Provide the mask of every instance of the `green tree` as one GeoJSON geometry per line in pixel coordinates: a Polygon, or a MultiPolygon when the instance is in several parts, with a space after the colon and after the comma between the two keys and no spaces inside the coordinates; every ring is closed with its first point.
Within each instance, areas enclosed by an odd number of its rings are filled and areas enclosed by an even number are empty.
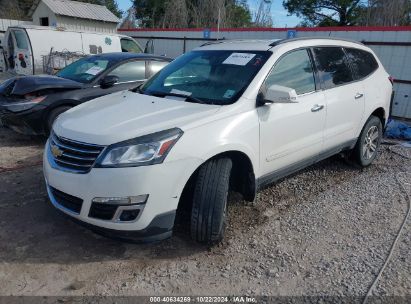
{"type": "Polygon", "coordinates": [[[136,17],[141,23],[142,27],[156,27],[160,26],[161,22],[163,21],[163,17],[165,13],[165,7],[166,1],[162,0],[134,0],[133,2],[136,12],[136,17]]]}
{"type": "Polygon", "coordinates": [[[220,10],[221,25],[228,27],[241,27],[250,26],[251,22],[251,14],[246,0],[191,0],[175,1],[153,0],[134,0],[133,4],[136,11],[136,18],[139,20],[142,27],[166,27],[170,26],[175,27],[205,27],[216,26],[218,21],[218,11],[220,10]],[[175,10],[178,8],[185,8],[181,12],[173,11],[170,12],[170,6],[175,10]],[[183,19],[181,15],[184,11],[185,15],[183,19]]]}
{"type": "Polygon", "coordinates": [[[232,27],[247,27],[251,26],[252,22],[252,18],[251,13],[247,4],[246,0],[242,0],[244,1],[240,1],[232,3],[228,8],[229,20],[231,22],[229,22],[232,27]]]}
{"type": "Polygon", "coordinates": [[[284,8],[288,10],[289,14],[304,18],[302,24],[309,26],[348,26],[357,24],[360,15],[363,7],[361,0],[284,0],[283,3],[284,8]]]}

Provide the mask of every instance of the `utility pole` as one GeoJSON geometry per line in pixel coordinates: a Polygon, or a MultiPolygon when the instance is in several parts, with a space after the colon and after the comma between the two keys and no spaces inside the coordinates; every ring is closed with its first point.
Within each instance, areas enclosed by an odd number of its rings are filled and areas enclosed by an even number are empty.
{"type": "Polygon", "coordinates": [[[221,9],[219,6],[218,11],[218,15],[217,30],[217,40],[219,40],[220,36],[220,31],[221,15],[221,9]]]}

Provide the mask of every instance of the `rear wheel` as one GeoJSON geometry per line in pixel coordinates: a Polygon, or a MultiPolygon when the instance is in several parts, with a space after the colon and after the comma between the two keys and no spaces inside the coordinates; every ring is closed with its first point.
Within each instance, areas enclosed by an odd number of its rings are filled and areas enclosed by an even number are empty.
{"type": "Polygon", "coordinates": [[[368,120],[363,129],[357,142],[352,155],[355,162],[359,165],[363,167],[367,167],[373,162],[377,155],[377,151],[380,145],[382,137],[382,124],[380,119],[375,116],[371,116],[368,120]]]}
{"type": "Polygon", "coordinates": [[[51,132],[54,121],[56,120],[59,115],[63,113],[72,108],[71,106],[62,106],[54,109],[50,112],[47,118],[46,125],[46,129],[47,135],[51,132]]]}
{"type": "Polygon", "coordinates": [[[200,168],[195,184],[191,217],[191,237],[199,243],[213,244],[222,240],[225,231],[226,221],[227,203],[232,163],[231,159],[227,158],[220,158],[218,159],[213,159],[207,162],[200,168]]]}

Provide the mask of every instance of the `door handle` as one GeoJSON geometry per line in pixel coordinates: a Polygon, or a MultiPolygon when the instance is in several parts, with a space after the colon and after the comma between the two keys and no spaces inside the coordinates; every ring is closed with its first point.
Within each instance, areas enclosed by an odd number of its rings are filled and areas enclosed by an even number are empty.
{"type": "Polygon", "coordinates": [[[355,95],[355,99],[359,99],[363,97],[364,95],[362,93],[358,93],[355,95]]]}
{"type": "Polygon", "coordinates": [[[312,113],[313,112],[317,112],[323,109],[324,107],[324,105],[321,105],[317,104],[312,107],[314,108],[311,108],[312,113]]]}

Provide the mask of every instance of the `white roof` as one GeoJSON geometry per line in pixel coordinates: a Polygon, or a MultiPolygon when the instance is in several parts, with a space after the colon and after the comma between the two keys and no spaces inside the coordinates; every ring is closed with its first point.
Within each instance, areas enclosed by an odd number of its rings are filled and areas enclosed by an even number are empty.
{"type": "Polygon", "coordinates": [[[93,4],[67,0],[37,0],[34,4],[29,13],[29,15],[32,15],[40,2],[41,1],[46,5],[57,15],[67,16],[76,18],[96,20],[107,22],[119,23],[120,19],[115,16],[107,7],[100,5],[93,4]]]}

